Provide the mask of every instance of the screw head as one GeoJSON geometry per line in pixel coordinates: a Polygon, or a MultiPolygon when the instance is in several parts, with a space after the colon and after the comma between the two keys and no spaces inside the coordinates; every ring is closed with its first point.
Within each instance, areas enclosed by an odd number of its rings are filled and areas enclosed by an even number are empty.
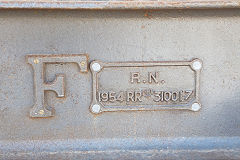
{"type": "Polygon", "coordinates": [[[100,71],[101,67],[102,66],[98,63],[96,62],[92,64],[92,67],[93,71],[97,72],[100,71]]]}
{"type": "Polygon", "coordinates": [[[199,111],[201,107],[199,103],[193,103],[191,107],[191,110],[194,111],[199,111]]]}
{"type": "Polygon", "coordinates": [[[101,106],[97,104],[94,104],[91,109],[93,113],[99,113],[101,109],[101,106]]]}
{"type": "Polygon", "coordinates": [[[200,70],[202,67],[202,62],[198,60],[197,60],[193,62],[192,67],[194,70],[200,70]]]}

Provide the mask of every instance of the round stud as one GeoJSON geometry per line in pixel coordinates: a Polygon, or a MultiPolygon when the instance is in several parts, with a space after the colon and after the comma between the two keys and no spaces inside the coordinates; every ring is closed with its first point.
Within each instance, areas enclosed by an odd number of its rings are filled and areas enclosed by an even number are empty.
{"type": "Polygon", "coordinates": [[[99,63],[96,62],[92,64],[92,67],[93,71],[97,72],[100,71],[101,67],[99,63]]]}
{"type": "Polygon", "coordinates": [[[94,104],[91,109],[93,113],[99,113],[101,109],[100,105],[96,104],[94,104]]]}
{"type": "Polygon", "coordinates": [[[39,110],[39,114],[42,115],[44,114],[44,110],[39,110]]]}
{"type": "Polygon", "coordinates": [[[83,60],[80,64],[82,65],[80,66],[84,66],[85,64],[85,62],[83,60]]]}
{"type": "Polygon", "coordinates": [[[202,63],[198,60],[197,60],[193,62],[192,66],[194,70],[200,70],[202,67],[202,63]]]}
{"type": "Polygon", "coordinates": [[[38,59],[34,59],[34,63],[37,64],[39,63],[39,60],[38,59]]]}
{"type": "Polygon", "coordinates": [[[191,109],[193,111],[199,111],[201,107],[199,103],[193,103],[191,109]]]}

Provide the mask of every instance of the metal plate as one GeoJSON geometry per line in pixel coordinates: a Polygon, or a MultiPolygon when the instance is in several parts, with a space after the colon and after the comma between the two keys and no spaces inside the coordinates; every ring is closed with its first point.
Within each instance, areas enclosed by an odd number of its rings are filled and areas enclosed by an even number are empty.
{"type": "Polygon", "coordinates": [[[116,111],[139,110],[151,110],[174,109],[185,109],[194,111],[198,111],[200,109],[201,105],[199,101],[199,87],[200,73],[202,66],[201,60],[197,59],[192,61],[170,62],[135,62],[105,63],[98,61],[93,61],[90,68],[92,72],[93,80],[93,100],[90,109],[93,113],[98,113],[106,111],[116,111]]]}

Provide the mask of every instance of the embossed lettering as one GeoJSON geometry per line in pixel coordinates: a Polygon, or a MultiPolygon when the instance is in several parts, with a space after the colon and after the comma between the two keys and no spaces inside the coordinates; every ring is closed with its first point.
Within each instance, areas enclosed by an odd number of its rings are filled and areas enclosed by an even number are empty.
{"type": "Polygon", "coordinates": [[[154,95],[156,98],[152,100],[155,102],[163,101],[163,92],[157,91],[155,91],[154,94],[154,95]]]}
{"type": "Polygon", "coordinates": [[[140,101],[138,102],[142,102],[142,100],[140,99],[142,95],[142,92],[138,91],[136,91],[135,90],[134,95],[135,102],[140,101]]]}
{"type": "Polygon", "coordinates": [[[121,92],[117,95],[116,100],[122,102],[123,100],[123,92],[121,92]]]}
{"type": "Polygon", "coordinates": [[[113,102],[117,99],[115,97],[116,93],[114,92],[109,92],[109,101],[111,102],[113,102]]]}
{"type": "Polygon", "coordinates": [[[172,92],[172,99],[171,97],[172,101],[177,101],[178,99],[178,97],[179,93],[177,92],[172,92]]]}
{"type": "Polygon", "coordinates": [[[157,76],[158,76],[158,72],[154,72],[156,73],[154,75],[151,71],[150,73],[149,71],[148,76],[149,83],[152,83],[152,79],[155,83],[158,83],[157,76]]]}
{"type": "Polygon", "coordinates": [[[169,92],[164,92],[164,99],[167,103],[171,98],[171,93],[169,92]]]}
{"type": "Polygon", "coordinates": [[[189,98],[193,92],[192,90],[188,90],[184,92],[187,93],[186,98],[185,96],[185,100],[189,99],[189,98]]]}
{"type": "Polygon", "coordinates": [[[28,63],[33,67],[34,81],[34,87],[35,103],[30,112],[30,116],[33,117],[49,117],[53,116],[53,108],[47,106],[46,102],[45,101],[45,91],[52,91],[56,93],[57,97],[61,98],[65,97],[64,76],[63,74],[56,75],[56,79],[52,82],[48,83],[44,81],[45,69],[45,65],[47,64],[62,63],[77,63],[80,69],[80,72],[87,72],[87,67],[88,59],[87,55],[83,54],[78,54],[74,55],[27,55],[26,58],[28,63]]]}
{"type": "Polygon", "coordinates": [[[135,81],[136,79],[137,83],[140,83],[140,73],[138,72],[134,72],[132,73],[131,74],[131,83],[134,83],[134,79],[135,81]]]}
{"type": "Polygon", "coordinates": [[[132,101],[133,103],[134,99],[134,95],[133,92],[129,92],[131,91],[127,92],[127,102],[128,102],[132,101]]]}

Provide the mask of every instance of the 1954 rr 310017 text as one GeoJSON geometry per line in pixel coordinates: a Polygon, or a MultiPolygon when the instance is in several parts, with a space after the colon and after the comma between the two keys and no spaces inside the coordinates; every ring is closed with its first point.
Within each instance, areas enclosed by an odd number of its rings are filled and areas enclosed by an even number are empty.
{"type": "Polygon", "coordinates": [[[129,102],[141,102],[145,101],[142,99],[146,98],[150,98],[155,102],[170,102],[168,101],[177,102],[185,102],[189,100],[193,93],[193,91],[191,90],[171,91],[154,91],[150,89],[148,90],[129,91],[113,92],[99,92],[98,94],[98,98],[99,102],[113,102],[111,103],[118,102],[124,102],[122,101],[129,102]]]}

